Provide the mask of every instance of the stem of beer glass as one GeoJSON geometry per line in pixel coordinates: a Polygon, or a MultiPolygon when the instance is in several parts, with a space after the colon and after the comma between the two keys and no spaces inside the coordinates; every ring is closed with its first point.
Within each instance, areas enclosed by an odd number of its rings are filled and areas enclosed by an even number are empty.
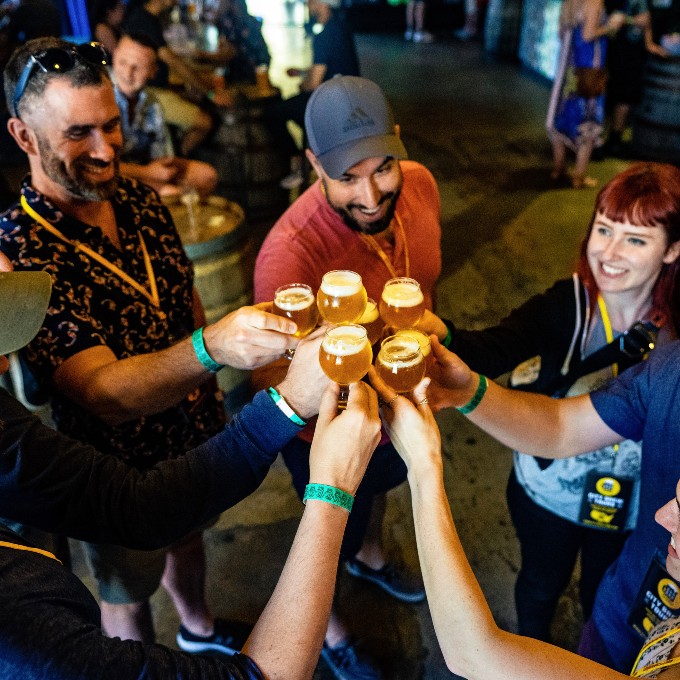
{"type": "Polygon", "coordinates": [[[339,384],[340,390],[338,398],[338,410],[343,411],[341,410],[346,410],[349,396],[349,385],[339,384]]]}

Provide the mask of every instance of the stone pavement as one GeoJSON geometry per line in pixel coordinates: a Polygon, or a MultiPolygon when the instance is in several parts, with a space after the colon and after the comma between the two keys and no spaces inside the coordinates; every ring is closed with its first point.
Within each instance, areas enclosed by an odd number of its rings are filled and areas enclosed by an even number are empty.
{"type": "MultiPolygon", "coordinates": [[[[404,43],[400,35],[358,35],[359,54],[364,74],[380,83],[391,98],[409,155],[432,169],[441,191],[444,267],[438,295],[438,312],[462,327],[475,328],[494,323],[525,299],[569,273],[592,210],[595,190],[576,191],[549,183],[550,151],[543,127],[549,92],[547,84],[513,64],[495,63],[485,56],[478,43],[458,43],[444,36],[431,46],[404,43]]],[[[518,567],[518,548],[503,496],[512,454],[454,412],[438,415],[443,437],[447,491],[463,544],[500,626],[514,630],[513,586],[518,567]]],[[[271,592],[286,557],[302,507],[292,489],[287,472],[279,460],[261,488],[253,496],[224,514],[207,536],[210,604],[219,615],[255,620],[271,592]]],[[[451,677],[437,645],[426,604],[413,606],[396,603],[372,587],[340,573],[337,602],[369,650],[378,658],[387,679],[409,680],[451,677]]],[[[392,556],[417,571],[418,567],[407,486],[389,493],[386,543],[392,556]]],[[[572,588],[561,601],[554,633],[557,642],[572,649],[579,635],[580,613],[572,588]]],[[[152,599],[159,641],[174,647],[178,616],[162,590],[152,599]]],[[[594,163],[590,172],[603,183],[626,166],[622,161],[594,163]]],[[[297,60],[274,53],[273,80],[297,60]]],[[[305,52],[297,29],[289,28],[288,50],[305,52]]],[[[315,679],[329,680],[332,676],[321,661],[315,679]]],[[[270,224],[258,226],[263,236],[270,224]]],[[[281,27],[267,26],[272,35],[281,27]]]]}

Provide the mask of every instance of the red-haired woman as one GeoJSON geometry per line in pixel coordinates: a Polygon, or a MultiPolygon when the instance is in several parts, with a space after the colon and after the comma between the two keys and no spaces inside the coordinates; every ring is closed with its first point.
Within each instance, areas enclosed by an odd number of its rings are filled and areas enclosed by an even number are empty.
{"type": "MultiPolygon", "coordinates": [[[[680,169],[666,164],[638,163],[614,178],[598,194],[592,219],[582,245],[576,273],[569,279],[558,281],[548,291],[529,300],[496,326],[480,331],[461,331],[448,322],[449,348],[478,372],[495,377],[513,370],[511,384],[518,389],[556,396],[586,394],[644,357],[649,350],[680,335],[678,275],[680,247],[680,169]]],[[[619,553],[637,515],[640,450],[637,442],[625,441],[615,447],[609,447],[570,459],[550,460],[516,453],[507,491],[508,504],[521,546],[522,564],[515,591],[519,633],[547,641],[559,595],[568,584],[579,550],[581,554],[580,594],[585,620],[590,616],[597,587],[604,573],[619,553]]],[[[440,408],[436,394],[429,395],[430,403],[440,408]]]]}

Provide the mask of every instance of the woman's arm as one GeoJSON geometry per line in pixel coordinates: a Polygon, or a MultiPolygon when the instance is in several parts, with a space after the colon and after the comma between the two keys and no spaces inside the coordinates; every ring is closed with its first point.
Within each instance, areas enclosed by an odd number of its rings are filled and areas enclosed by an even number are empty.
{"type": "MultiPolygon", "coordinates": [[[[577,680],[611,680],[629,677],[571,653],[539,641],[502,631],[496,624],[480,587],[468,562],[457,534],[444,488],[439,433],[431,411],[425,402],[416,406],[405,397],[390,401],[395,394],[372,372],[371,379],[379,394],[391,407],[382,407],[387,430],[397,450],[407,464],[419,557],[430,609],[437,637],[448,667],[453,672],[471,680],[502,678],[506,680],[577,680]]],[[[414,401],[419,402],[424,398],[427,380],[414,393],[414,401]]]]}
{"type": "Polygon", "coordinates": [[[586,0],[584,11],[584,19],[582,29],[582,33],[583,39],[589,42],[606,35],[613,36],[621,29],[625,22],[625,15],[620,12],[614,12],[609,16],[604,24],[600,21],[604,8],[602,0],[586,0]]]}

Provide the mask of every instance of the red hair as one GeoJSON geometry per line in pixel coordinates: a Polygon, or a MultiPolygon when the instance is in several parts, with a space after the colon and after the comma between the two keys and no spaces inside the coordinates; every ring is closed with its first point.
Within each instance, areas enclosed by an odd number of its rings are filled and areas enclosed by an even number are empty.
{"type": "MultiPolygon", "coordinates": [[[[592,218],[581,245],[577,268],[577,272],[588,292],[592,311],[596,302],[599,291],[587,259],[587,246],[597,214],[602,214],[610,220],[648,227],[662,227],[666,232],[667,248],[680,239],[680,169],[670,164],[645,162],[635,164],[615,177],[602,188],[597,197],[592,218]]],[[[670,322],[675,335],[680,335],[680,287],[677,283],[680,267],[680,258],[669,264],[664,263],[652,292],[652,314],[660,316],[670,322]]]]}

